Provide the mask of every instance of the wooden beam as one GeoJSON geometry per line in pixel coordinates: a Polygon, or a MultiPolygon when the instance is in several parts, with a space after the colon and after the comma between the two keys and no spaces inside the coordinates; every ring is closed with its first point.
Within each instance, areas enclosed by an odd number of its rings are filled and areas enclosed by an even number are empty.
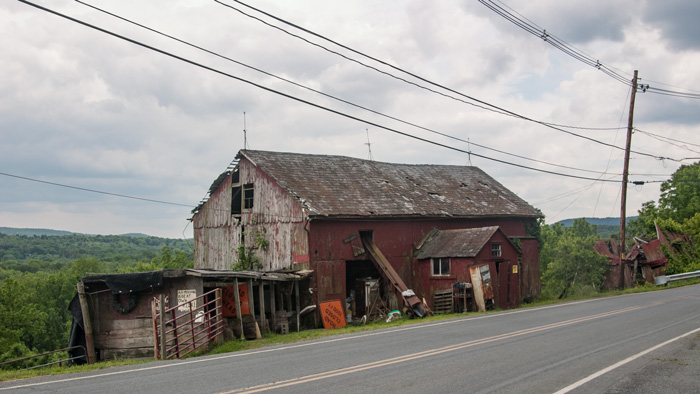
{"type": "Polygon", "coordinates": [[[254,294],[253,287],[253,283],[252,279],[248,279],[247,281],[248,291],[249,303],[249,307],[250,313],[253,317],[255,320],[254,294]]]}
{"type": "MultiPolygon", "coordinates": [[[[221,327],[225,326],[223,315],[222,294],[222,288],[217,288],[215,293],[216,297],[215,309],[217,318],[216,321],[221,327]]],[[[216,338],[216,344],[224,344],[224,330],[222,329],[219,333],[216,338]]]]}
{"type": "Polygon", "coordinates": [[[234,296],[236,307],[236,314],[240,325],[241,339],[244,338],[243,329],[242,315],[241,310],[241,306],[239,290],[239,285],[238,278],[234,278],[234,296]]]}
{"type": "Polygon", "coordinates": [[[265,306],[264,287],[264,282],[260,279],[259,286],[259,296],[260,314],[261,318],[260,320],[261,328],[261,332],[265,334],[266,328],[265,306]]]}
{"type": "Polygon", "coordinates": [[[86,342],[86,349],[88,361],[88,364],[92,364],[96,362],[96,358],[90,314],[89,307],[87,301],[83,282],[79,281],[77,284],[77,290],[81,309],[86,342]]]}
{"type": "Polygon", "coordinates": [[[160,355],[161,360],[167,360],[166,347],[167,341],[166,326],[165,321],[166,323],[165,312],[165,297],[162,293],[159,296],[160,303],[159,301],[159,314],[160,334],[159,332],[160,338],[160,355]]]}
{"type": "Polygon", "coordinates": [[[271,331],[275,331],[277,326],[276,315],[276,291],[275,293],[276,288],[275,283],[271,281],[269,284],[270,284],[270,296],[271,316],[272,324],[271,331]]]}
{"type": "Polygon", "coordinates": [[[299,283],[298,279],[294,281],[295,291],[296,310],[297,324],[297,332],[300,332],[300,310],[301,312],[300,304],[299,283]]]}
{"type": "Polygon", "coordinates": [[[155,301],[151,301],[152,322],[152,326],[153,344],[154,360],[158,360],[159,349],[158,346],[158,333],[157,329],[158,327],[156,317],[158,313],[156,309],[155,301]]]}

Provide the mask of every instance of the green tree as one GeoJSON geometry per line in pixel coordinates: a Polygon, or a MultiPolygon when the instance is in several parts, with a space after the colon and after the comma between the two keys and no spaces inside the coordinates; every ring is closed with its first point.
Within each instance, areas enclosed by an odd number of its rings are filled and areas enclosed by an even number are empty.
{"type": "Polygon", "coordinates": [[[571,294],[599,291],[604,281],[607,268],[607,260],[593,249],[593,244],[599,240],[596,226],[589,223],[584,219],[576,219],[571,227],[566,228],[559,224],[543,227],[542,232],[544,243],[541,253],[543,296],[550,297],[564,298],[571,294]]]}
{"type": "Polygon", "coordinates": [[[663,218],[669,218],[681,223],[690,218],[700,211],[700,162],[689,165],[683,165],[672,175],[671,179],[661,184],[661,193],[659,201],[659,209],[663,218]]]}
{"type": "MultiPolygon", "coordinates": [[[[671,179],[662,183],[661,188],[661,194],[657,205],[653,201],[645,202],[639,212],[639,217],[630,223],[630,234],[651,238],[656,236],[656,224],[661,230],[687,234],[696,242],[700,241],[700,162],[689,165],[683,165],[672,175],[671,179]]],[[[700,249],[678,242],[668,248],[669,267],[666,271],[667,274],[681,273],[700,269],[700,249]]]]}

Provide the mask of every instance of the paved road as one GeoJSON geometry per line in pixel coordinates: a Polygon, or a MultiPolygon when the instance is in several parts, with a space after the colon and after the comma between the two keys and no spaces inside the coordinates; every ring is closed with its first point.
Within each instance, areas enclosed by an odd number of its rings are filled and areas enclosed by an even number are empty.
{"type": "Polygon", "coordinates": [[[682,288],[466,317],[267,348],[253,351],[128,367],[121,367],[87,373],[0,383],[0,393],[235,393],[258,392],[293,393],[495,393],[677,393],[700,392],[700,284],[682,288]]]}

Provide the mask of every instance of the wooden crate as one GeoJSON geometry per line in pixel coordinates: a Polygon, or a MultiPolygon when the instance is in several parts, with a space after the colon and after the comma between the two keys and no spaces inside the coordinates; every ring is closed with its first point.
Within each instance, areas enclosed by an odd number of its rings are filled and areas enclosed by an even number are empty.
{"type": "Polygon", "coordinates": [[[433,310],[434,313],[452,313],[453,309],[453,292],[452,288],[448,288],[450,289],[437,290],[434,292],[433,305],[434,305],[433,310]]]}

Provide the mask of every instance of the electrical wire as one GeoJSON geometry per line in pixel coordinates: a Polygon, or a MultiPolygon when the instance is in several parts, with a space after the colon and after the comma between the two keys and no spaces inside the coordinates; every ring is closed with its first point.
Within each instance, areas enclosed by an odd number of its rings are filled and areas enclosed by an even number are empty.
{"type": "Polygon", "coordinates": [[[636,128],[634,128],[634,130],[650,136],[653,136],[659,138],[676,142],[686,145],[690,145],[698,147],[700,147],[700,144],[696,144],[671,138],[669,137],[662,136],[646,131],[636,128]]]}
{"type": "Polygon", "coordinates": [[[113,196],[123,198],[143,201],[161,204],[192,208],[192,204],[184,204],[165,201],[120,194],[92,189],[74,186],[53,182],[46,181],[2,172],[0,172],[0,175],[24,180],[56,186],[77,190],[94,193],[113,196]]]}
{"type": "MultiPolygon", "coordinates": [[[[436,146],[462,153],[469,154],[488,160],[520,168],[548,174],[571,178],[587,180],[599,180],[594,178],[562,173],[540,169],[510,162],[478,154],[423,138],[382,125],[308,101],[292,95],[267,87],[237,76],[191,60],[119,34],[45,7],[26,0],[18,0],[21,2],[41,10],[55,15],[84,26],[144,48],[200,68],[247,84],[292,100],[310,106],[353,120],[385,130],[409,138],[436,146]]],[[[618,180],[601,180],[611,182],[621,182],[618,180]]]]}
{"type": "Polygon", "coordinates": [[[613,69],[570,45],[561,39],[555,36],[531,22],[524,20],[514,13],[505,8],[512,10],[509,6],[502,6],[490,0],[479,0],[479,2],[500,16],[531,34],[538,37],[571,57],[599,70],[616,80],[628,86],[631,86],[631,76],[622,75],[613,69]]]}
{"type": "MultiPolygon", "coordinates": [[[[616,80],[626,85],[631,86],[631,77],[627,77],[616,71],[616,68],[608,66],[579,50],[533,23],[499,0],[495,0],[502,5],[500,5],[491,0],[479,0],[479,2],[500,16],[529,33],[542,39],[549,44],[575,59],[585,64],[596,68],[616,80]]],[[[641,84],[638,88],[640,91],[675,97],[694,99],[700,99],[700,93],[689,93],[697,90],[682,88],[685,91],[664,89],[647,84],[641,84]]],[[[671,87],[674,87],[671,85],[650,81],[650,82],[671,87]]]]}
{"type": "Polygon", "coordinates": [[[695,150],[691,149],[684,144],[682,145],[678,143],[668,141],[668,140],[662,137],[660,137],[650,133],[644,132],[638,129],[635,129],[635,130],[652,138],[664,143],[683,149],[687,150],[691,152],[700,154],[700,151],[695,150]]]}
{"type": "MultiPolygon", "coordinates": [[[[392,116],[323,92],[288,79],[249,65],[226,56],[157,30],[93,5],[84,2],[80,0],[75,0],[76,2],[121,20],[191,47],[239,65],[306,90],[343,103],[372,113],[434,134],[465,143],[471,144],[484,149],[530,161],[555,167],[590,173],[601,174],[601,171],[588,170],[549,162],[535,159],[493,148],[444,133],[392,116]]],[[[614,128],[589,128],[570,126],[556,125],[560,127],[568,127],[581,129],[602,130],[611,130],[614,128]]]]}
{"type": "MultiPolygon", "coordinates": [[[[436,94],[476,107],[496,113],[513,117],[542,125],[551,129],[617,149],[621,150],[625,149],[593,138],[578,134],[546,122],[533,119],[465,94],[393,65],[387,62],[366,54],[307,29],[285,20],[267,12],[251,6],[238,0],[231,0],[237,3],[273,19],[345,49],[354,53],[424,82],[480,104],[475,104],[466,100],[443,93],[397,76],[364,63],[301,37],[232,6],[224,3],[219,0],[213,0],[218,4],[238,12],[245,16],[299,39],[309,44],[320,48],[355,63],[401,81],[436,94]]],[[[668,157],[662,157],[652,154],[631,150],[631,153],[654,158],[658,160],[678,160],[668,157]]],[[[632,82],[628,81],[629,86],[632,82]]]]}

